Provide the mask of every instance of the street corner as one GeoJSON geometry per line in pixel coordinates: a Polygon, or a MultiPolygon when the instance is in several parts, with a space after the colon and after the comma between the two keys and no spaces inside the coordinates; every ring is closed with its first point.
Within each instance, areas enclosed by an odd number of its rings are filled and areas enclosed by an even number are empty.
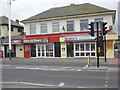
{"type": "Polygon", "coordinates": [[[82,70],[108,70],[108,66],[99,66],[99,67],[92,65],[87,65],[83,67],[82,70]]]}

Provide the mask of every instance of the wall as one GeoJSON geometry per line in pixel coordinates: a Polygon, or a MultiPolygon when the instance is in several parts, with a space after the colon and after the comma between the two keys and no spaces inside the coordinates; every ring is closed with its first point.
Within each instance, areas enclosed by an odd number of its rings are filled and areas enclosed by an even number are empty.
{"type": "Polygon", "coordinates": [[[118,38],[117,34],[113,33],[110,33],[106,34],[106,40],[107,40],[106,44],[107,54],[106,52],[107,58],[114,58],[114,48],[115,40],[119,39],[118,38]]]}
{"type": "Polygon", "coordinates": [[[36,26],[36,31],[37,33],[35,34],[40,34],[40,24],[43,23],[47,23],[47,25],[48,33],[46,34],[51,34],[52,32],[52,22],[59,22],[60,30],[59,34],[60,33],[63,33],[64,31],[62,29],[64,25],[65,31],[66,33],[67,31],[66,32],[67,28],[67,23],[66,22],[70,20],[74,20],[74,25],[75,25],[74,29],[75,27],[75,32],[79,32],[80,30],[80,20],[83,19],[88,19],[89,23],[94,21],[95,18],[103,18],[103,21],[108,23],[107,24],[106,26],[107,26],[109,30],[109,26],[112,25],[113,27],[112,15],[99,15],[101,16],[97,16],[85,17],[81,17],[77,18],[65,19],[58,20],[48,21],[40,22],[26,23],[25,25],[25,29],[24,29],[26,33],[26,35],[30,35],[29,28],[29,27],[31,24],[35,24],[36,26]]]}
{"type": "MultiPolygon", "coordinates": [[[[1,36],[7,37],[9,32],[8,30],[8,26],[4,25],[2,27],[2,35],[1,36]]],[[[11,36],[21,35],[20,34],[22,33],[18,32],[18,28],[14,27],[13,30],[12,32],[11,30],[11,36]]]]}
{"type": "Polygon", "coordinates": [[[21,43],[20,45],[16,45],[16,57],[24,57],[24,47],[21,43]],[[21,49],[23,50],[20,50],[21,49]]]}
{"type": "Polygon", "coordinates": [[[14,27],[12,32],[11,30],[11,36],[14,36],[22,34],[20,33],[22,32],[18,32],[18,28],[14,27]]]}

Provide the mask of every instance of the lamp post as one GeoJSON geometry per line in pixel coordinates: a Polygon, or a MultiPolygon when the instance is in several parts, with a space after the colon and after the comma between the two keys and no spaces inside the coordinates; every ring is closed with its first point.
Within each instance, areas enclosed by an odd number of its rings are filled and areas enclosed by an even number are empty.
{"type": "Polygon", "coordinates": [[[9,59],[12,60],[11,51],[12,53],[11,40],[11,0],[8,0],[8,6],[9,12],[8,10],[9,15],[8,19],[9,25],[9,59]]]}

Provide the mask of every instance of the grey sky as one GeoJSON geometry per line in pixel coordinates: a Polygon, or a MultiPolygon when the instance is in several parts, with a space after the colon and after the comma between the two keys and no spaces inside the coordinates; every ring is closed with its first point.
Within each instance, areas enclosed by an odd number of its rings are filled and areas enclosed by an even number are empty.
{"type": "MultiPolygon", "coordinates": [[[[22,20],[37,14],[49,9],[55,7],[57,7],[69,5],[72,3],[78,4],[87,3],[95,4],[109,9],[116,10],[117,10],[118,6],[118,1],[120,0],[17,0],[13,1],[11,0],[12,2],[12,6],[11,11],[12,9],[11,15],[11,17],[13,20],[17,19],[22,20]]],[[[3,15],[8,16],[8,8],[7,1],[9,0],[0,0],[0,15],[1,17],[3,15]]]]}

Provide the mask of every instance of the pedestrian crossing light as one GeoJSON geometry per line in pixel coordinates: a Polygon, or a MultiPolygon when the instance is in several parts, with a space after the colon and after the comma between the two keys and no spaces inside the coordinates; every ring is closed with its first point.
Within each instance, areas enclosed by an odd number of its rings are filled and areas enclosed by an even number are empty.
{"type": "Polygon", "coordinates": [[[87,24],[90,26],[89,30],[90,30],[89,34],[92,36],[94,36],[94,22],[89,23],[91,24],[87,24]]]}
{"type": "Polygon", "coordinates": [[[102,22],[102,35],[106,35],[107,31],[106,32],[107,27],[105,25],[108,23],[106,22],[102,22]]]}

